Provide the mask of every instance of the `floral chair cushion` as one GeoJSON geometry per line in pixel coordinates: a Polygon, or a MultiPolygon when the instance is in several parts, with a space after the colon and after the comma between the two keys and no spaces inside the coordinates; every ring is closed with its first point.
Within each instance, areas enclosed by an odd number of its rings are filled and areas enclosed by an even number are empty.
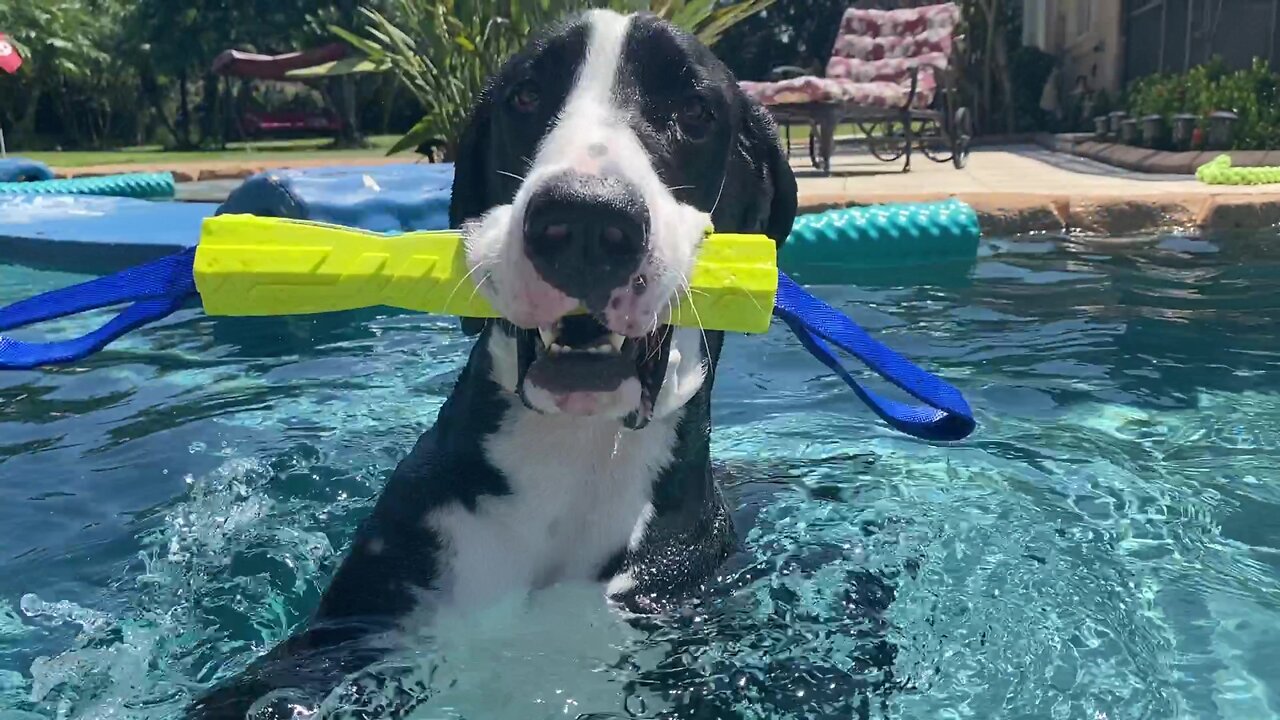
{"type": "MultiPolygon", "coordinates": [[[[741,82],[741,88],[751,97],[767,106],[808,104],[847,103],[862,106],[886,109],[900,109],[906,107],[910,93],[910,85],[892,81],[858,80],[805,76],[777,82],[741,82]]],[[[923,73],[920,78],[920,84],[912,103],[913,108],[923,108],[929,105],[936,91],[936,83],[931,73],[923,73]]]]}
{"type": "Polygon", "coordinates": [[[960,19],[960,9],[954,2],[924,7],[892,10],[850,9],[843,15],[840,32],[824,77],[806,76],[775,82],[741,82],[746,93],[766,106],[839,103],[886,109],[904,109],[910,101],[912,108],[924,108],[932,103],[937,87],[936,72],[949,68],[953,42],[953,33],[960,19]],[[919,72],[916,96],[911,96],[912,75],[919,72]]]}

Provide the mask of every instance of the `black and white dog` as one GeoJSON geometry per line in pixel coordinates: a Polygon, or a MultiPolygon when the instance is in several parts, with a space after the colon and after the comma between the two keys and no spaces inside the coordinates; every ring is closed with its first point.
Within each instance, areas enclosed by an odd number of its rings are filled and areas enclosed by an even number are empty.
{"type": "Polygon", "coordinates": [[[790,231],[796,208],[796,185],[769,114],[741,93],[728,69],[696,39],[656,17],[592,11],[531,43],[503,67],[480,98],[458,152],[450,220],[465,231],[472,276],[504,320],[463,322],[478,341],[438,419],[394,473],[307,627],[195,704],[190,713],[200,718],[242,718],[251,704],[274,690],[303,687],[322,694],[384,652],[380,638],[447,608],[475,608],[509,595],[574,581],[599,582],[609,600],[632,612],[651,612],[695,589],[712,574],[734,546],[733,528],[709,462],[710,394],[723,334],[665,325],[666,311],[684,294],[704,230],[765,233],[781,243],[790,231]]]}

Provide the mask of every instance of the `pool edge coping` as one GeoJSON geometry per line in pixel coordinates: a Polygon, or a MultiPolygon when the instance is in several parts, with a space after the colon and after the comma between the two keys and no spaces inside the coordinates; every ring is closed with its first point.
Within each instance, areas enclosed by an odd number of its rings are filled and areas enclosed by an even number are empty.
{"type": "Polygon", "coordinates": [[[1112,195],[1084,195],[979,191],[973,192],[877,192],[861,193],[839,192],[800,192],[798,213],[812,213],[833,209],[896,202],[928,202],[957,198],[976,209],[984,236],[1003,236],[1036,233],[1054,233],[1122,236],[1161,232],[1205,232],[1260,231],[1280,228],[1280,188],[1275,193],[1167,195],[1156,197],[1123,198],[1112,195]]]}

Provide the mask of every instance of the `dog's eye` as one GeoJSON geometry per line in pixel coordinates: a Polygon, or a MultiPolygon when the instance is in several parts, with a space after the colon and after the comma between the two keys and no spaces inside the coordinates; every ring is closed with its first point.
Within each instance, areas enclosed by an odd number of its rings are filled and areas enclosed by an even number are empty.
{"type": "Polygon", "coordinates": [[[703,97],[696,95],[687,96],[681,103],[677,115],[677,119],[684,132],[694,137],[702,135],[714,117],[710,108],[703,97]]]}
{"type": "Polygon", "coordinates": [[[514,89],[510,96],[510,101],[513,108],[522,113],[530,113],[537,109],[540,100],[539,87],[533,80],[527,80],[518,84],[514,89]]]}

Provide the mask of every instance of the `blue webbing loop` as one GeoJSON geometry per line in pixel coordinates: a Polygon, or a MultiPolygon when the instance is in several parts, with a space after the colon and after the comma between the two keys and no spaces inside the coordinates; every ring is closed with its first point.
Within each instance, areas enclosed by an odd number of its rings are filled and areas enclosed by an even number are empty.
{"type": "Polygon", "coordinates": [[[773,313],[790,327],[807,350],[840,377],[874,412],[895,429],[918,438],[935,441],[952,441],[964,439],[977,427],[971,410],[959,391],[938,377],[925,371],[894,351],[872,338],[847,316],[806,292],[783,272],[779,271],[779,284],[773,313]],[[861,386],[844,368],[824,340],[850,353],[879,375],[926,405],[916,406],[885,398],[861,386]]]}
{"type": "MultiPolygon", "coordinates": [[[[872,338],[845,315],[809,294],[780,270],[778,291],[773,313],[790,327],[805,348],[834,372],[882,419],[899,431],[925,440],[952,441],[964,438],[976,428],[972,412],[959,391],[872,338]],[[917,406],[885,398],[861,386],[842,365],[827,342],[849,352],[881,376],[925,404],[917,406]]],[[[76,339],[43,343],[27,343],[0,336],[0,369],[25,369],[83,359],[131,330],[172,314],[197,293],[192,270],[195,252],[194,248],[108,276],[43,294],[0,309],[0,331],[125,302],[134,303],[103,326],[76,339]]]]}
{"type": "Polygon", "coordinates": [[[170,315],[197,293],[192,269],[195,252],[193,248],[108,276],[42,294],[0,309],[0,332],[47,320],[127,302],[133,303],[104,325],[78,338],[44,343],[30,343],[0,336],[0,369],[29,369],[43,365],[69,362],[81,359],[101,349],[127,332],[170,315]]]}

